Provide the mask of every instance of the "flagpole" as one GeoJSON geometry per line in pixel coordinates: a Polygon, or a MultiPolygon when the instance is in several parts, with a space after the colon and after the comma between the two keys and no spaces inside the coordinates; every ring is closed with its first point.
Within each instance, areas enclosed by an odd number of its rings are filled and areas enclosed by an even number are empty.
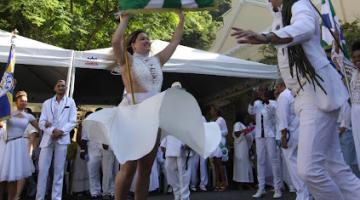
{"type": "MultiPolygon", "coordinates": [[[[131,70],[131,67],[129,61],[126,45],[126,40],[124,36],[123,39],[123,48],[125,61],[125,65],[128,77],[129,78],[130,88],[131,92],[130,90],[132,100],[132,104],[135,105],[136,103],[134,94],[133,85],[131,70]]],[[[120,20],[122,20],[122,16],[120,14],[120,20]]]]}

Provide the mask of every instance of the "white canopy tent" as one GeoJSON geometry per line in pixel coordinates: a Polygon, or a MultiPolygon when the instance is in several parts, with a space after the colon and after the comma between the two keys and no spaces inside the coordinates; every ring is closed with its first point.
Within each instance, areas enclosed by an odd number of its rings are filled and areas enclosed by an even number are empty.
{"type": "MultiPolygon", "coordinates": [[[[68,94],[72,95],[74,89],[75,77],[75,68],[79,68],[94,69],[98,69],[111,70],[116,68],[114,57],[111,48],[89,50],[87,51],[77,51],[65,49],[37,41],[21,36],[17,36],[15,40],[16,50],[16,63],[20,64],[63,68],[67,70],[67,78],[70,90],[68,94]]],[[[246,78],[265,79],[278,79],[278,74],[276,66],[267,65],[259,63],[244,60],[215,53],[208,52],[201,50],[195,49],[180,45],[164,67],[164,72],[171,73],[194,74],[213,75],[220,76],[246,78]]],[[[6,63],[9,51],[11,38],[11,33],[0,30],[0,62],[6,63]]],[[[162,50],[168,43],[160,40],[156,40],[152,42],[152,48],[151,53],[155,54],[162,50]]],[[[48,68],[37,68],[43,70],[48,68]]],[[[40,76],[44,76],[42,73],[40,76]]]]}
{"type": "MultiPolygon", "coordinates": [[[[202,74],[224,76],[249,78],[272,79],[278,79],[278,74],[276,66],[268,65],[263,64],[214,53],[179,45],[173,55],[164,67],[164,72],[181,73],[187,73],[202,74]]],[[[111,48],[105,48],[79,52],[75,52],[74,65],[76,67],[82,68],[105,69],[111,69],[115,67],[115,62],[111,48]]],[[[166,47],[168,43],[160,40],[154,40],[152,43],[152,48],[151,53],[156,54],[166,47]]]]}

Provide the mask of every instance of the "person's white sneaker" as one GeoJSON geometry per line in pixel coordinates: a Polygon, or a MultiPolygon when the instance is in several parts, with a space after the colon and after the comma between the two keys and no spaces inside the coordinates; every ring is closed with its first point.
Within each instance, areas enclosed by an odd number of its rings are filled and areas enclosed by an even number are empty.
{"type": "Polygon", "coordinates": [[[275,199],[281,198],[282,196],[282,194],[281,190],[275,190],[273,197],[275,199]]]}
{"type": "Polygon", "coordinates": [[[259,198],[263,197],[266,193],[264,189],[258,189],[258,191],[251,197],[255,198],[259,198]]]}
{"type": "Polygon", "coordinates": [[[190,189],[191,191],[196,192],[197,190],[195,186],[191,186],[190,189]]]}
{"type": "Polygon", "coordinates": [[[206,191],[207,191],[206,187],[202,185],[199,186],[201,187],[199,187],[201,191],[205,192],[206,191]]]}

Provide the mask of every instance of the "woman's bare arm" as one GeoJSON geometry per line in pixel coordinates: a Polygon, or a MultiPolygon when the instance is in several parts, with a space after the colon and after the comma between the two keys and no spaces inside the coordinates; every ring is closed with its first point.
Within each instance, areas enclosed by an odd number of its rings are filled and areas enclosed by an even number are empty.
{"type": "Polygon", "coordinates": [[[128,23],[129,17],[128,15],[123,15],[121,18],[120,24],[114,33],[112,37],[112,46],[114,55],[116,59],[118,65],[121,66],[125,64],[125,56],[124,52],[127,52],[125,48],[124,50],[124,33],[128,23]]]}
{"type": "Polygon", "coordinates": [[[179,12],[179,18],[180,20],[175,32],[170,43],[159,53],[157,55],[160,61],[160,64],[163,66],[170,58],[176,49],[182,38],[184,26],[184,14],[181,10],[181,12],[179,12]]]}

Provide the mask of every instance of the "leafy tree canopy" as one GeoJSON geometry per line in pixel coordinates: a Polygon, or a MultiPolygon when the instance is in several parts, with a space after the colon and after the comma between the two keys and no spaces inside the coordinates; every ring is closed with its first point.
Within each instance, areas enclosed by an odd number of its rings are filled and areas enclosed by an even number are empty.
{"type": "MultiPolygon", "coordinates": [[[[23,0],[19,1],[9,0],[4,0],[0,2],[0,29],[10,31],[16,28],[19,30],[20,35],[61,47],[78,50],[83,50],[97,48],[109,47],[112,34],[118,23],[114,15],[117,11],[117,1],[113,0],[23,0]]],[[[190,12],[186,12],[186,18],[184,36],[182,42],[183,45],[204,49],[208,49],[216,37],[216,31],[222,20],[220,16],[230,7],[230,0],[222,0],[218,8],[212,11],[190,12]]],[[[138,29],[142,29],[149,33],[152,39],[170,40],[174,30],[178,21],[177,14],[168,12],[163,13],[139,14],[134,16],[129,23],[128,32],[138,29]]]]}

